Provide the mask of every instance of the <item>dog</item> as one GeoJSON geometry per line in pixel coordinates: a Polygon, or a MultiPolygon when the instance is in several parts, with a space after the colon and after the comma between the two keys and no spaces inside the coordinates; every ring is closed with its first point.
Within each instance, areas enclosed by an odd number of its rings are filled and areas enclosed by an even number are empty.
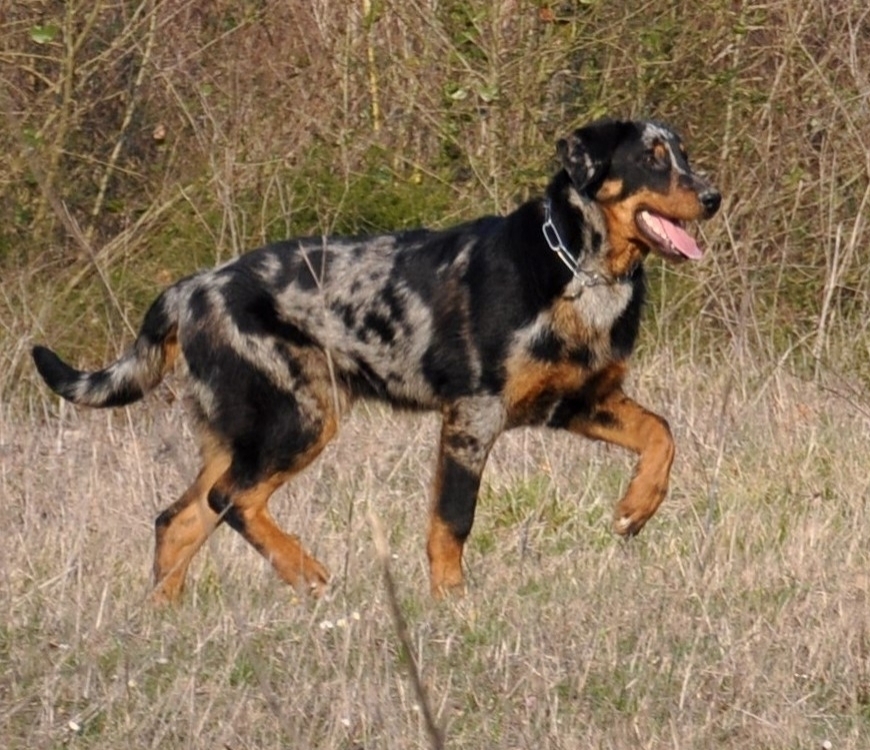
{"type": "Polygon", "coordinates": [[[720,206],[721,194],[690,166],[680,138],[671,127],[651,121],[596,120],[557,143],[558,170],[541,198],[524,203],[507,216],[489,216],[440,231],[423,229],[363,237],[313,237],[280,241],[185,278],[164,291],[149,308],[134,344],[115,362],[96,372],[79,372],[43,346],[32,349],[37,370],[54,392],[77,405],[119,407],[143,398],[179,359],[187,365],[192,409],[201,435],[202,466],[192,486],[156,519],[155,597],[174,602],[183,590],[188,564],[214,527],[225,521],[267,558],[283,581],[319,593],[328,581],[328,570],[276,524],[266,507],[272,493],[314,460],[335,434],[355,399],[366,396],[411,409],[441,410],[442,420],[429,517],[427,547],[431,588],[436,597],[463,588],[462,549],[472,527],[482,471],[497,436],[507,428],[544,425],[623,447],[639,455],[635,473],[613,516],[616,534],[636,535],[665,499],[675,446],[667,421],[636,403],[623,390],[628,360],[637,339],[645,288],[643,262],[651,251],[670,260],[699,259],[703,252],[682,225],[714,216],[720,206]]]}

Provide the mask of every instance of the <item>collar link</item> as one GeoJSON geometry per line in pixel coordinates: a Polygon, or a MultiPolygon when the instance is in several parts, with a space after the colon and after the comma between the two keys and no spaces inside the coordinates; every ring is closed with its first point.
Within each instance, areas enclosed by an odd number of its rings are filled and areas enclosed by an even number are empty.
{"type": "Polygon", "coordinates": [[[563,241],[552,219],[550,199],[544,199],[545,218],[542,228],[542,232],[549,247],[558,257],[563,264],[570,270],[575,279],[580,279],[583,287],[590,287],[612,283],[597,273],[587,271],[580,266],[582,258],[573,256],[563,241]]]}

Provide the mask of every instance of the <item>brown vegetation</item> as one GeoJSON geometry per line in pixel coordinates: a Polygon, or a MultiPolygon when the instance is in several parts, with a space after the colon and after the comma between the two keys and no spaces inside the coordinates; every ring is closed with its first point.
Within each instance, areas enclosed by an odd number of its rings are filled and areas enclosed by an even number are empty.
{"type": "Polygon", "coordinates": [[[426,747],[429,742],[391,623],[366,513],[373,510],[389,533],[397,588],[427,692],[448,747],[659,748],[865,748],[870,746],[870,536],[866,516],[870,365],[868,243],[870,228],[870,12],[863,1],[672,2],[475,0],[163,0],[10,0],[0,11],[0,487],[7,529],[0,550],[0,733],[7,747],[426,747]],[[177,276],[283,235],[440,225],[511,206],[539,190],[553,168],[554,142],[570,128],[603,114],[654,117],[674,123],[726,198],[720,215],[703,229],[706,260],[671,268],[653,260],[650,310],[630,386],[672,422],[678,450],[670,498],[644,535],[624,546],[607,531],[611,505],[627,482],[631,459],[575,439],[532,432],[511,434],[496,446],[469,551],[470,592],[464,601],[432,606],[426,596],[422,526],[437,426],[434,421],[359,408],[335,445],[283,497],[287,526],[301,529],[339,579],[322,602],[291,602],[250,551],[226,532],[209,539],[211,555],[194,571],[188,605],[158,613],[146,606],[153,516],[185,487],[195,469],[188,427],[170,393],[120,413],[73,413],[39,389],[27,353],[37,338],[81,363],[98,363],[124,346],[156,290],[177,276]]]}

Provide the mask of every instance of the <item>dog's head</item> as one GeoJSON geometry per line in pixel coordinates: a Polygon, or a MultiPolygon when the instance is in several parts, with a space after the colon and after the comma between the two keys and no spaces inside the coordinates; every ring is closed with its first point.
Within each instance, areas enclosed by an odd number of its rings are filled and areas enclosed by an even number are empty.
{"type": "Polygon", "coordinates": [[[557,144],[559,159],[575,190],[600,206],[606,221],[611,248],[611,263],[615,272],[626,270],[652,250],[669,259],[697,259],[703,254],[696,242],[683,228],[683,222],[707,219],[715,214],[721,202],[721,195],[709,182],[694,172],[678,135],[666,126],[652,122],[601,120],[577,130],[557,144]]]}

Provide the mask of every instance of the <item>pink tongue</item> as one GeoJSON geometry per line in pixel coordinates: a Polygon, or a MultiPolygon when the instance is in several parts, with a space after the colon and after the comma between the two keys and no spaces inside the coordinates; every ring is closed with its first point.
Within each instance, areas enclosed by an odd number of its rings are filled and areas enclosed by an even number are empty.
{"type": "Polygon", "coordinates": [[[681,254],[690,259],[698,259],[702,257],[703,252],[692,237],[679,226],[659,215],[653,214],[648,211],[642,211],[641,215],[644,222],[649,229],[664,240],[666,244],[669,244],[681,254]]]}

